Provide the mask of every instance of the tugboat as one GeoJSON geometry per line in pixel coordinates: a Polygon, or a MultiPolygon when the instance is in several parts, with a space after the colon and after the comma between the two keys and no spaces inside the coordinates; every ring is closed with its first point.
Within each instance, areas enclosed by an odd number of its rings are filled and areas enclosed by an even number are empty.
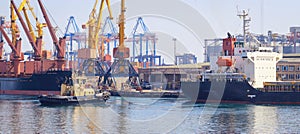
{"type": "Polygon", "coordinates": [[[68,80],[72,82],[65,82],[69,84],[62,84],[61,89],[61,95],[43,95],[38,98],[41,105],[70,105],[97,102],[106,102],[110,97],[110,93],[106,91],[97,90],[89,86],[87,82],[87,77],[81,76],[77,76],[70,80],[68,80]]]}

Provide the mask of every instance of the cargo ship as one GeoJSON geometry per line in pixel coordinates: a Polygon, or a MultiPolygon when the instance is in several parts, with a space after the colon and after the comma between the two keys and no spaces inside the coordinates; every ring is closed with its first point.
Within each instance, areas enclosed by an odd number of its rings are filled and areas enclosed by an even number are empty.
{"type": "Polygon", "coordinates": [[[222,103],[255,104],[300,104],[300,82],[292,81],[278,81],[276,78],[276,64],[282,57],[282,53],[274,52],[272,47],[257,47],[249,48],[240,43],[236,43],[236,39],[230,36],[223,40],[223,56],[219,56],[211,57],[211,69],[201,74],[197,78],[191,79],[187,79],[181,80],[181,88],[185,96],[196,102],[205,103],[222,103]]]}
{"type": "Polygon", "coordinates": [[[5,22],[5,18],[0,16],[0,95],[4,94],[19,95],[40,95],[44,94],[49,95],[61,95],[61,84],[70,84],[72,73],[71,68],[65,68],[66,62],[65,58],[66,38],[57,38],[54,28],[52,25],[44,7],[41,1],[42,0],[38,0],[39,5],[46,23],[41,23],[37,21],[38,19],[36,18],[37,32],[37,36],[36,34],[26,13],[27,13],[25,6],[27,5],[31,11],[32,9],[29,3],[29,1],[23,0],[18,9],[16,5],[13,0],[10,1],[11,16],[11,20],[7,25],[5,22]],[[48,27],[53,43],[56,48],[56,57],[52,58],[50,51],[44,50],[42,49],[43,41],[43,32],[42,28],[48,27]],[[25,34],[33,50],[32,54],[28,60],[24,58],[24,54],[21,50],[22,44],[22,39],[20,36],[20,31],[17,25],[17,19],[19,20],[25,34]],[[4,59],[4,38],[7,44],[11,49],[11,53],[6,54],[8,58],[4,59]],[[22,16],[19,9],[23,9],[25,20],[22,16]],[[11,35],[11,39],[8,35],[7,30],[11,35]]]}

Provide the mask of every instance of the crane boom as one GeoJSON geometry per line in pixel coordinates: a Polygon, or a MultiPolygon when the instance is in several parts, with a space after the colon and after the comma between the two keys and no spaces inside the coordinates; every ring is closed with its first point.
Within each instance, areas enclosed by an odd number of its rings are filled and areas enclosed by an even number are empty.
{"type": "Polygon", "coordinates": [[[41,1],[42,0],[38,0],[39,5],[45,20],[49,31],[54,44],[58,52],[57,57],[59,60],[63,60],[65,56],[65,38],[61,38],[59,41],[58,38],[56,36],[55,31],[46,12],[45,8],[41,1]]]}
{"type": "Polygon", "coordinates": [[[58,38],[56,36],[55,31],[46,12],[46,11],[41,1],[42,0],[38,0],[39,5],[41,9],[43,16],[48,26],[48,29],[50,33],[51,37],[53,41],[53,43],[56,47],[57,46],[58,40],[58,38]]]}
{"type": "MultiPolygon", "coordinates": [[[[17,26],[16,21],[18,16],[16,15],[14,11],[14,8],[11,4],[10,6],[11,12],[11,23],[12,39],[12,43],[15,44],[17,39],[17,37],[20,33],[20,32],[17,26]]],[[[26,0],[23,0],[20,5],[18,9],[17,8],[18,12],[21,12],[26,3],[26,0]]]]}
{"type": "Polygon", "coordinates": [[[11,0],[11,4],[15,11],[18,17],[25,32],[27,37],[28,37],[28,39],[35,52],[39,53],[39,54],[41,53],[37,46],[36,45],[36,44],[33,39],[29,32],[29,31],[22,17],[15,4],[13,0],[11,0]]]}
{"type": "MultiPolygon", "coordinates": [[[[21,55],[21,38],[20,40],[16,40],[16,44],[13,44],[11,40],[9,39],[8,35],[7,35],[1,25],[0,27],[0,32],[1,32],[8,43],[10,47],[12,50],[13,55],[12,62],[13,68],[13,72],[16,77],[19,75],[20,75],[21,71],[20,66],[20,61],[24,59],[23,58],[21,55]]],[[[3,45],[2,41],[0,44],[3,45]]],[[[8,71],[7,69],[6,71],[8,71]]]]}
{"type": "Polygon", "coordinates": [[[99,0],[95,0],[95,2],[92,10],[89,16],[89,19],[87,23],[81,26],[84,30],[88,25],[88,47],[87,49],[85,48],[79,51],[79,57],[84,58],[82,57],[86,58],[85,54],[83,53],[88,53],[86,52],[93,54],[88,56],[89,58],[94,59],[98,57],[100,57],[100,59],[103,59],[104,49],[103,50],[104,46],[103,42],[102,45],[99,50],[99,56],[96,56],[96,49],[99,43],[99,34],[101,30],[101,25],[104,7],[105,3],[106,4],[109,11],[109,18],[112,19],[113,19],[110,4],[110,0],[101,0],[100,4],[100,8],[98,14],[96,14],[97,8],[97,7],[99,0]]]}
{"type": "Polygon", "coordinates": [[[5,39],[12,50],[12,52],[16,55],[20,55],[18,51],[13,44],[9,37],[5,32],[5,31],[1,25],[0,27],[0,31],[5,39]]]}
{"type": "MultiPolygon", "coordinates": [[[[99,12],[97,20],[97,25],[96,25],[94,34],[95,34],[93,38],[92,48],[94,48],[95,50],[97,43],[98,45],[99,37],[99,33],[101,29],[102,16],[103,12],[104,4],[104,0],[102,0],[101,3],[99,12]]],[[[109,16],[111,20],[113,19],[110,6],[110,0],[105,0],[107,6],[109,11],[109,16]]]]}
{"type": "MultiPolygon", "coordinates": [[[[30,4],[29,0],[25,0],[26,2],[26,4],[32,15],[36,22],[37,34],[38,35],[33,38],[39,37],[37,38],[39,38],[43,36],[43,30],[42,29],[47,26],[45,23],[40,23],[35,13],[34,12],[33,8],[30,4]]],[[[25,15],[25,12],[24,13],[25,15]]]]}
{"type": "MultiPolygon", "coordinates": [[[[30,20],[25,7],[27,5],[29,9],[30,9],[33,16],[36,19],[37,27],[40,26],[39,31],[42,31],[42,29],[44,26],[44,25],[39,23],[36,16],[33,11],[33,9],[30,5],[29,0],[23,0],[18,9],[15,8],[15,4],[11,4],[11,8],[12,26],[12,43],[15,44],[16,44],[17,39],[17,35],[20,34],[16,24],[16,19],[19,18],[23,28],[26,33],[26,35],[28,38],[32,47],[33,47],[34,51],[34,58],[35,60],[39,60],[41,59],[41,55],[42,47],[41,49],[42,43],[42,35],[37,35],[39,36],[37,40],[37,37],[35,36],[35,32],[30,22],[30,20]],[[27,25],[27,28],[24,21],[20,13],[22,11],[23,11],[27,25]],[[28,31],[29,33],[29,34],[27,33],[28,31]],[[16,14],[18,15],[15,15],[16,14]],[[30,36],[32,37],[29,37],[30,36]]],[[[14,3],[13,0],[12,2],[14,3]]]]}
{"type": "Polygon", "coordinates": [[[36,42],[36,38],[35,35],[34,30],[30,22],[29,17],[26,11],[26,8],[23,8],[23,12],[27,23],[27,25],[29,29],[30,34],[32,37],[34,41],[35,42],[36,42]]]}

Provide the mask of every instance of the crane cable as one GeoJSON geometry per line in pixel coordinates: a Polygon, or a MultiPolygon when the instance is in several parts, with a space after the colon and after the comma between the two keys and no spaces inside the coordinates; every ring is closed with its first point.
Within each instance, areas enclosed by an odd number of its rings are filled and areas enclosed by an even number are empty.
{"type": "MultiPolygon", "coordinates": [[[[48,13],[48,14],[50,17],[52,21],[52,23],[53,21],[56,27],[52,27],[54,28],[54,30],[58,36],[59,37],[60,37],[64,35],[63,32],[56,22],[54,18],[51,13],[45,5],[46,13],[47,11],[48,13]]],[[[44,3],[42,4],[46,5],[44,3]]]]}

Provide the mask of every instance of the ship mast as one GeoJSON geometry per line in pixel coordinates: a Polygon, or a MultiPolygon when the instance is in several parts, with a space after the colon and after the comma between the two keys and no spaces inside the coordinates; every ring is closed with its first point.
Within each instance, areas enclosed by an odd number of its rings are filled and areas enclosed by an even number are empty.
{"type": "Polygon", "coordinates": [[[244,41],[243,42],[246,47],[247,36],[246,38],[246,36],[249,32],[249,27],[250,27],[249,23],[251,20],[251,18],[249,16],[248,11],[247,13],[244,9],[241,14],[240,12],[237,16],[240,16],[238,17],[242,18],[243,22],[243,37],[244,41]]]}

